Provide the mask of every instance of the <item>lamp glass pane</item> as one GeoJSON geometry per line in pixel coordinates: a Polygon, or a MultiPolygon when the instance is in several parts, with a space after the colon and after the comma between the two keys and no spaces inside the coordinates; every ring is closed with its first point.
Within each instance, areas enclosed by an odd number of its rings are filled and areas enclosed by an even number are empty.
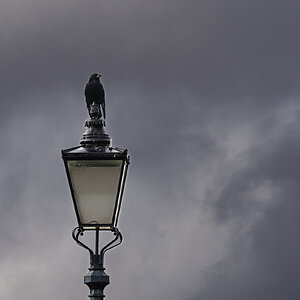
{"type": "Polygon", "coordinates": [[[80,220],[82,224],[112,224],[113,215],[115,208],[122,165],[122,160],[82,160],[78,161],[68,161],[68,168],[74,192],[75,200],[80,220]]]}

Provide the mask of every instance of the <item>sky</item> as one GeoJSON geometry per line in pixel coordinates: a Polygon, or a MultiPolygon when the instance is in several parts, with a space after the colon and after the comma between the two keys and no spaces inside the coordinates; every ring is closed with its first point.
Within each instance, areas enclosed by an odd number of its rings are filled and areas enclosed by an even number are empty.
{"type": "Polygon", "coordinates": [[[119,223],[119,228],[125,238],[123,244],[107,253],[105,264],[111,283],[105,290],[106,299],[219,300],[298,300],[300,296],[300,200],[299,170],[300,152],[300,2],[295,0],[184,0],[126,0],[2,0],[0,4],[0,89],[1,93],[0,226],[0,300],[88,299],[88,288],[82,283],[89,266],[88,252],[75,244],[70,234],[77,224],[60,151],[78,145],[88,116],[83,92],[85,84],[92,73],[100,73],[106,94],[107,131],[112,138],[113,145],[129,149],[131,160],[119,223]]]}

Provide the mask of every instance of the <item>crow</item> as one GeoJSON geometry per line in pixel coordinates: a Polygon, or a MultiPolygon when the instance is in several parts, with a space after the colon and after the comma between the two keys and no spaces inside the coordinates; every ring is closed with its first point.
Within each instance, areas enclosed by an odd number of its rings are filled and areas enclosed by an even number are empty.
{"type": "MultiPolygon", "coordinates": [[[[88,82],[85,87],[85,95],[87,107],[90,113],[90,107],[94,102],[99,108],[99,112],[100,110],[100,105],[102,108],[104,120],[104,123],[106,118],[105,103],[105,94],[104,89],[101,83],[100,82],[100,77],[102,76],[96,73],[91,75],[88,82]]],[[[100,118],[101,116],[102,115],[100,111],[100,118]]]]}

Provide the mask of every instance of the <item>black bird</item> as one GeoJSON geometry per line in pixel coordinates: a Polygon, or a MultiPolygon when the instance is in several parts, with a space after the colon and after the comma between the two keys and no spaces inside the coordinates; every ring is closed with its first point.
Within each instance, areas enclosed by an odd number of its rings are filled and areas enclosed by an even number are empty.
{"type": "Polygon", "coordinates": [[[96,73],[91,75],[87,84],[86,85],[85,90],[85,94],[87,107],[90,113],[90,107],[94,102],[99,107],[100,117],[102,116],[100,109],[100,105],[102,108],[103,113],[104,121],[106,117],[105,104],[105,94],[104,89],[101,83],[100,82],[100,77],[102,76],[96,73]]]}

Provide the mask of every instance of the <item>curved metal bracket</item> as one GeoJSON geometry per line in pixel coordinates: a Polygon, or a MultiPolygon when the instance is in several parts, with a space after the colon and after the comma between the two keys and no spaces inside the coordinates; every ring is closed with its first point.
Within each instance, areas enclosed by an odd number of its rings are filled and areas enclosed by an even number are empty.
{"type": "Polygon", "coordinates": [[[123,239],[122,235],[118,229],[117,228],[113,228],[112,231],[113,233],[116,237],[110,242],[103,247],[100,252],[100,258],[103,264],[104,260],[104,255],[107,251],[112,249],[116,247],[122,243],[123,239]],[[117,242],[118,238],[120,240],[117,242]],[[113,243],[118,242],[115,244],[113,243]]]}
{"type": "Polygon", "coordinates": [[[90,248],[85,244],[79,240],[79,235],[82,236],[84,235],[84,229],[81,227],[77,227],[73,229],[72,234],[73,239],[75,240],[78,245],[88,250],[90,255],[90,264],[92,264],[92,260],[94,253],[92,249],[90,248]]]}
{"type": "Polygon", "coordinates": [[[78,226],[72,231],[72,236],[78,245],[84,248],[89,251],[90,257],[90,262],[91,266],[98,267],[103,267],[104,257],[104,255],[107,251],[112,249],[121,244],[123,240],[122,234],[120,232],[117,228],[112,228],[112,230],[111,230],[115,236],[115,238],[103,247],[102,248],[99,255],[98,251],[99,241],[99,229],[97,230],[96,228],[96,250],[95,252],[89,247],[85,244],[79,240],[79,236],[83,236],[84,234],[84,230],[82,227],[78,226]]]}

